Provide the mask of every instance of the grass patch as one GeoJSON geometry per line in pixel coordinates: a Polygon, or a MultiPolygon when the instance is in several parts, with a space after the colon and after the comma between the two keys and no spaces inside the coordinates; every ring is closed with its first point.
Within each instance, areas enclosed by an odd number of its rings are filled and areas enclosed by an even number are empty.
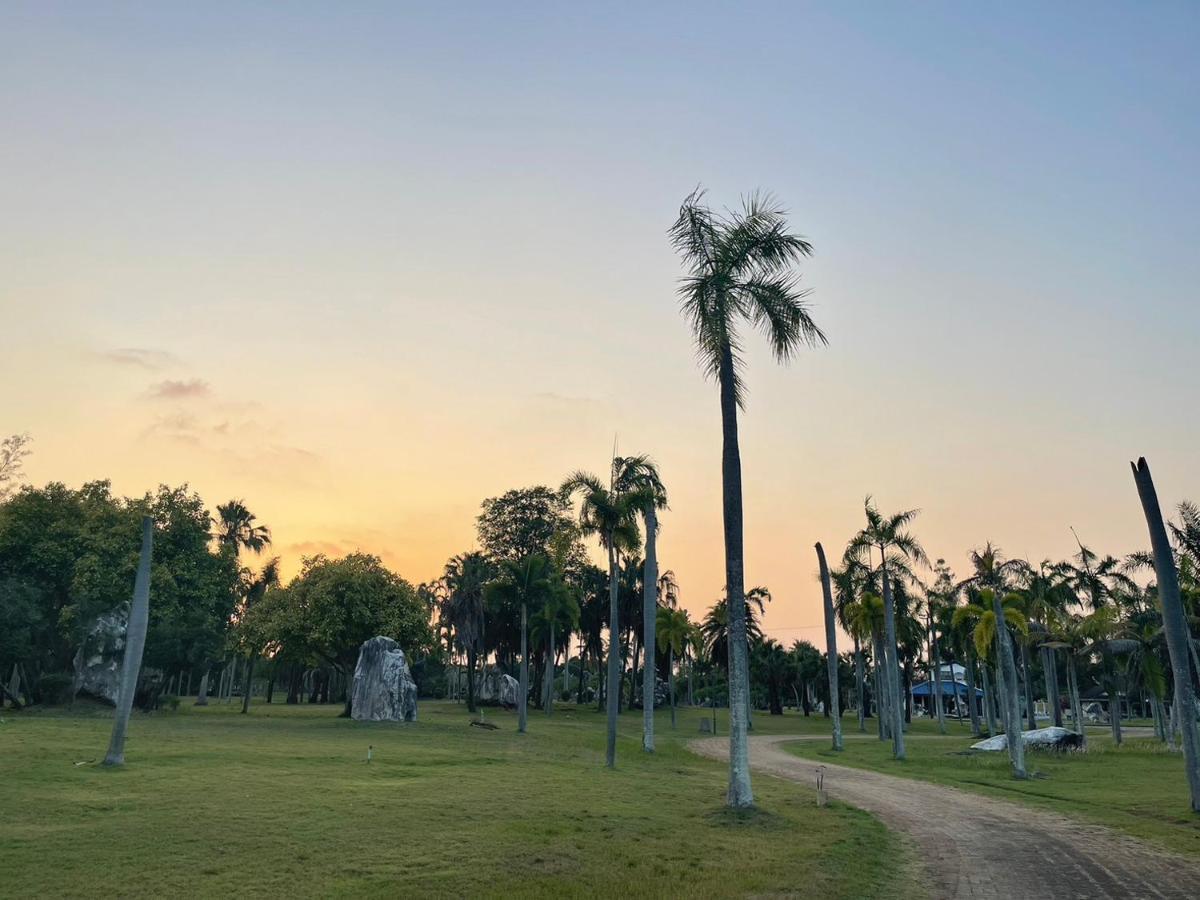
{"type": "Polygon", "coordinates": [[[932,722],[915,723],[906,740],[907,759],[901,763],[891,758],[891,745],[877,740],[846,740],[846,749],[839,754],[816,742],[796,742],[785,745],[790,752],[802,757],[937,783],[1058,812],[1115,828],[1169,850],[1200,856],[1200,817],[1190,813],[1182,753],[1169,753],[1158,740],[1128,737],[1120,748],[1113,744],[1107,729],[1088,730],[1088,752],[1060,754],[1028,751],[1025,758],[1032,778],[1020,781],[1011,777],[1006,753],[964,753],[974,740],[955,724],[947,736],[938,735],[932,722]]]}
{"type": "MultiPolygon", "coordinates": [[[[687,753],[683,742],[697,735],[700,712],[681,711],[679,730],[671,733],[667,714],[658,723],[658,751],[652,758],[640,750],[640,711],[622,716],[617,771],[603,768],[604,719],[590,709],[559,708],[550,719],[531,709],[529,734],[517,735],[514,714],[488,710],[497,732],[470,727],[464,706],[425,701],[415,725],[366,724],[336,718],[340,706],[255,706],[249,716],[221,704],[133,718],[124,769],[74,764],[102,758],[112,723],[106,710],[5,712],[0,729],[0,868],[4,896],[186,895],[388,896],[734,896],[776,894],[829,898],[875,896],[891,888],[892,869],[908,850],[871,816],[840,806],[817,810],[809,789],[763,777],[755,781],[759,809],[739,814],[723,808],[727,767],[687,753]],[[372,764],[364,763],[368,744],[375,746],[372,764]]],[[[911,878],[901,885],[900,897],[920,894],[911,878]]]]}

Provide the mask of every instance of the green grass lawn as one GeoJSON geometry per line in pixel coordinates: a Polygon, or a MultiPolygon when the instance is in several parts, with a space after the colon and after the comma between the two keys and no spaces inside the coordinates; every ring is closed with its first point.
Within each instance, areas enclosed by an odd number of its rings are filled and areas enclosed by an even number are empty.
{"type": "MultiPolygon", "coordinates": [[[[550,720],[531,709],[529,734],[517,735],[513,714],[488,710],[499,731],[471,728],[463,706],[424,701],[415,725],[370,725],[337,718],[338,706],[256,705],[246,717],[226,705],[134,716],[122,770],[75,763],[102,759],[112,722],[106,710],[3,712],[0,727],[0,896],[44,896],[285,894],[291,898],[333,894],[451,896],[724,896],[777,893],[834,898],[879,895],[911,857],[899,841],[865,813],[840,806],[817,810],[810,789],[768,778],[755,779],[759,811],[738,816],[723,809],[727,767],[688,754],[682,743],[697,734],[699,712],[681,712],[679,731],[671,734],[667,713],[659,716],[659,752],[651,758],[640,751],[640,712],[623,715],[616,772],[603,769],[604,718],[590,709],[560,708],[550,720]],[[364,763],[368,744],[374,744],[374,762],[364,763]]],[[[823,722],[760,718],[761,730],[819,728],[823,722]]],[[[900,896],[918,896],[912,874],[902,876],[900,896]]]]}
{"type": "MultiPolygon", "coordinates": [[[[874,740],[846,740],[846,749],[839,754],[816,742],[789,743],[785,747],[799,756],[934,782],[1047,809],[1104,824],[1178,852],[1200,855],[1200,818],[1190,812],[1182,754],[1168,753],[1159,741],[1144,738],[1126,739],[1120,748],[1112,743],[1107,727],[1088,730],[1089,752],[1061,754],[1030,752],[1025,759],[1033,778],[1019,782],[1011,777],[1006,753],[964,753],[973,741],[966,728],[951,723],[949,736],[939,736],[932,722],[914,722],[906,743],[907,759],[902,763],[891,758],[891,745],[874,740]]],[[[846,734],[856,733],[856,724],[847,718],[846,734]]]]}

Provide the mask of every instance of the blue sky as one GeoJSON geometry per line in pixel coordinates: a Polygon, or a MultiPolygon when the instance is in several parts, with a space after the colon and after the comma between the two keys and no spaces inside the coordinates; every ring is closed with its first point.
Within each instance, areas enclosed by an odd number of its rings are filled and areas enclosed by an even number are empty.
{"type": "Polygon", "coordinates": [[[1200,8],[1192,4],[826,4],[506,5],[292,4],[288,6],[10,3],[0,13],[0,204],[0,297],[6,320],[0,350],[19,377],[2,379],[3,430],[35,433],[34,480],[110,476],[132,493],[164,480],[189,480],[215,501],[241,495],[275,527],[289,559],[315,547],[375,549],[417,581],[469,544],[477,500],[519,483],[554,482],[575,467],[601,468],[615,432],[625,449],[657,455],[675,495],[664,533],[664,561],[680,574],[686,604],[701,608],[720,592],[716,393],[698,374],[672,291],[679,269],[663,234],[682,196],[700,182],[719,205],[759,187],[775,192],[818,251],[804,275],[831,346],[781,370],[755,345],[745,423],[749,579],[769,583],[778,599],[766,622],[780,629],[815,623],[812,540],[837,548],[857,525],[866,492],[888,507],[920,506],[927,549],[961,568],[967,551],[991,538],[1013,555],[1062,556],[1072,551],[1069,524],[1104,551],[1125,552],[1145,544],[1126,460],[1146,453],[1168,499],[1200,498],[1195,466],[1197,264],[1200,8]],[[200,381],[204,389],[168,401],[155,389],[163,380],[200,381]],[[112,362],[121,347],[154,352],[154,366],[112,362]]]}

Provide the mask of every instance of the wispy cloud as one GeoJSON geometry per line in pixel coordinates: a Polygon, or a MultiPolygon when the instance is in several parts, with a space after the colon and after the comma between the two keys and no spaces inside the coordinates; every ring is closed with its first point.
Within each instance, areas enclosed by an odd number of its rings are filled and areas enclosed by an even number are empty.
{"type": "Polygon", "coordinates": [[[210,394],[210,388],[207,382],[200,379],[180,380],[167,379],[152,385],[149,390],[149,396],[155,399],[178,400],[205,397],[210,394]]]}
{"type": "Polygon", "coordinates": [[[105,362],[120,366],[140,368],[150,371],[159,371],[174,365],[178,363],[178,358],[167,351],[147,348],[116,348],[111,350],[94,351],[93,356],[105,362]]]}

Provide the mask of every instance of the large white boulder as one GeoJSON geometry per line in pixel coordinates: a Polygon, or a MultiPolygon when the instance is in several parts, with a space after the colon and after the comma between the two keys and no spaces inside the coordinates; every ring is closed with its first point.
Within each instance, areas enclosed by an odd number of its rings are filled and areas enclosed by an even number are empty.
{"type": "MultiPolygon", "coordinates": [[[[1082,743],[1082,738],[1078,733],[1060,727],[1053,726],[1021,732],[1026,748],[1045,750],[1061,750],[1078,749],[1082,743]]],[[[971,746],[971,750],[988,751],[1002,751],[1008,749],[1008,734],[1001,734],[979,741],[971,746]]]]}
{"type": "Polygon", "coordinates": [[[380,635],[364,642],[361,647],[355,671],[352,689],[351,714],[353,719],[363,721],[415,721],[417,713],[417,688],[410,671],[404,652],[394,640],[380,635]]]}
{"type": "Polygon", "coordinates": [[[115,705],[119,697],[121,674],[128,621],[129,607],[127,603],[101,615],[90,626],[74,660],[74,693],[83,693],[115,705]]]}

